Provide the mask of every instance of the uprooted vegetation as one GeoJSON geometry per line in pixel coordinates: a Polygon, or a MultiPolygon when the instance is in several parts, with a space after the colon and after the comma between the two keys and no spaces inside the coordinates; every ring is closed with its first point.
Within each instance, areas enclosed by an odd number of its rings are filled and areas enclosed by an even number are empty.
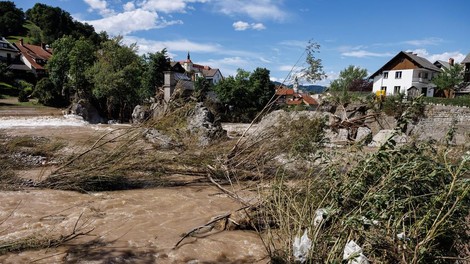
{"type": "MultiPolygon", "coordinates": [[[[188,119],[194,112],[195,104],[186,104],[143,126],[113,130],[94,140],[87,148],[69,156],[58,157],[54,154],[66,144],[42,139],[33,144],[28,138],[11,138],[3,143],[3,158],[21,150],[50,157],[58,161],[50,176],[32,185],[25,185],[23,181],[15,181],[15,159],[2,159],[0,165],[4,172],[0,181],[3,187],[17,185],[17,189],[36,187],[89,192],[176,186],[191,184],[214,184],[233,198],[240,201],[245,222],[233,221],[234,228],[257,230],[273,263],[295,263],[293,241],[305,231],[312,243],[302,258],[309,263],[342,263],[345,245],[352,240],[363,249],[345,262],[352,261],[361,254],[374,263],[447,263],[465,259],[464,250],[469,241],[467,217],[469,213],[470,187],[470,156],[466,147],[438,146],[424,142],[414,142],[398,146],[391,138],[379,149],[354,145],[341,148],[330,148],[324,132],[330,124],[331,115],[319,112],[288,113],[281,111],[265,117],[252,132],[238,139],[219,138],[206,147],[200,146],[199,134],[187,131],[188,119]],[[256,199],[245,199],[248,185],[251,197],[256,199]],[[248,181],[256,183],[256,189],[248,181]]],[[[228,221],[233,215],[228,214],[218,220],[228,221]]],[[[406,120],[409,112],[404,109],[401,116],[406,120]]],[[[34,248],[46,245],[41,241],[34,244],[34,248]]],[[[200,230],[195,228],[184,235],[188,235],[200,230]]],[[[15,246],[8,251],[23,250],[15,246]]]]}

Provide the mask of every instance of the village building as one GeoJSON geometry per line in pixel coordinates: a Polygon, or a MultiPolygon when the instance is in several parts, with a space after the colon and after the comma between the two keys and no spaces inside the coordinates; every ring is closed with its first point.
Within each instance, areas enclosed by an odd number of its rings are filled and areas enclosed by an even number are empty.
{"type": "Polygon", "coordinates": [[[313,98],[310,94],[299,91],[296,85],[292,88],[280,85],[275,88],[276,89],[275,93],[277,97],[276,103],[281,106],[283,105],[294,106],[302,105],[312,110],[315,110],[319,104],[317,100],[313,98]]]}
{"type": "MultiPolygon", "coordinates": [[[[52,56],[52,49],[49,48],[44,44],[39,45],[41,46],[29,44],[24,43],[23,39],[20,39],[19,42],[14,44],[17,49],[19,50],[20,54],[19,59],[38,79],[47,75],[47,71],[45,67],[48,61],[52,56]]],[[[20,64],[15,67],[19,67],[22,69],[27,69],[20,64]]]]}
{"type": "Polygon", "coordinates": [[[426,59],[411,52],[407,52],[401,51],[383,66],[369,77],[369,78],[373,80],[373,92],[376,93],[381,90],[386,95],[404,94],[408,96],[414,96],[418,93],[428,97],[433,97],[436,86],[431,82],[432,78],[441,72],[441,69],[426,59]]]}
{"type": "Polygon", "coordinates": [[[0,62],[10,65],[14,60],[17,56],[19,52],[19,50],[5,39],[6,38],[1,37],[0,42],[0,62]]]}
{"type": "Polygon", "coordinates": [[[179,61],[179,62],[193,81],[200,77],[202,77],[209,81],[209,82],[213,84],[217,84],[219,82],[223,79],[223,77],[219,69],[215,68],[210,68],[212,67],[193,63],[190,58],[190,54],[188,51],[187,58],[187,59],[183,61],[179,61]]]}

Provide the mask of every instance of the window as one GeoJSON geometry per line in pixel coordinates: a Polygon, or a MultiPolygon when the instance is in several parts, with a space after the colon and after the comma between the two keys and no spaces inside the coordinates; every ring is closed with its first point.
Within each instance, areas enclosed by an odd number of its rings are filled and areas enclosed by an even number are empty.
{"type": "Polygon", "coordinates": [[[382,86],[381,89],[381,90],[386,92],[387,88],[386,86],[382,86]]]}
{"type": "Polygon", "coordinates": [[[402,87],[398,86],[394,86],[394,94],[399,94],[401,89],[400,88],[402,87]]]}
{"type": "Polygon", "coordinates": [[[427,87],[422,87],[421,90],[421,94],[425,96],[427,95],[427,87]]]}
{"type": "Polygon", "coordinates": [[[401,71],[397,71],[396,73],[395,71],[395,79],[401,79],[402,77],[402,72],[401,71]]]}
{"type": "Polygon", "coordinates": [[[428,72],[425,72],[424,74],[424,78],[427,79],[428,79],[428,72]]]}
{"type": "Polygon", "coordinates": [[[383,72],[383,78],[386,79],[388,78],[388,72],[383,72]]]}

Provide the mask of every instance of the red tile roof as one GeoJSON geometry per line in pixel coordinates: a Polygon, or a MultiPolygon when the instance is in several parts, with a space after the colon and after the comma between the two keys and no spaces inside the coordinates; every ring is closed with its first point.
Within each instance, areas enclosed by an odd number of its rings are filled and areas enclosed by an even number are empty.
{"type": "Polygon", "coordinates": [[[276,89],[276,95],[294,95],[294,90],[289,88],[280,88],[276,89]]]}
{"type": "Polygon", "coordinates": [[[43,66],[37,63],[37,60],[42,60],[46,62],[51,58],[52,54],[52,50],[47,48],[44,48],[41,46],[34,45],[22,43],[22,41],[15,43],[15,45],[20,51],[20,52],[25,59],[27,59],[36,70],[41,69],[43,70],[44,68],[43,66]]]}
{"type": "Polygon", "coordinates": [[[302,94],[303,101],[307,104],[310,105],[318,105],[318,102],[312,97],[308,94],[302,94]]]}

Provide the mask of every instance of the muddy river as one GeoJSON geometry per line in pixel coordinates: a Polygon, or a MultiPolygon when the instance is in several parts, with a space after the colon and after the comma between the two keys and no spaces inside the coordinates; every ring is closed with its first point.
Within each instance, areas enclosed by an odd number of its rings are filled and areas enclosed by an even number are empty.
{"type": "MultiPolygon", "coordinates": [[[[49,246],[44,249],[23,251],[0,255],[0,263],[267,263],[266,252],[260,239],[255,232],[238,230],[232,231],[208,230],[187,238],[176,248],[174,247],[184,233],[205,224],[214,217],[239,209],[241,205],[224,194],[215,185],[193,186],[93,193],[82,193],[45,189],[32,189],[20,191],[0,191],[0,247],[19,241],[34,243],[67,237],[76,237],[58,246],[49,246]]],[[[96,136],[113,128],[107,125],[91,126],[78,119],[59,117],[4,117],[0,117],[0,131],[5,134],[54,137],[65,138],[78,144],[87,140],[87,136],[96,136]]],[[[31,178],[43,177],[47,173],[48,167],[40,167],[21,172],[31,178]]]]}

